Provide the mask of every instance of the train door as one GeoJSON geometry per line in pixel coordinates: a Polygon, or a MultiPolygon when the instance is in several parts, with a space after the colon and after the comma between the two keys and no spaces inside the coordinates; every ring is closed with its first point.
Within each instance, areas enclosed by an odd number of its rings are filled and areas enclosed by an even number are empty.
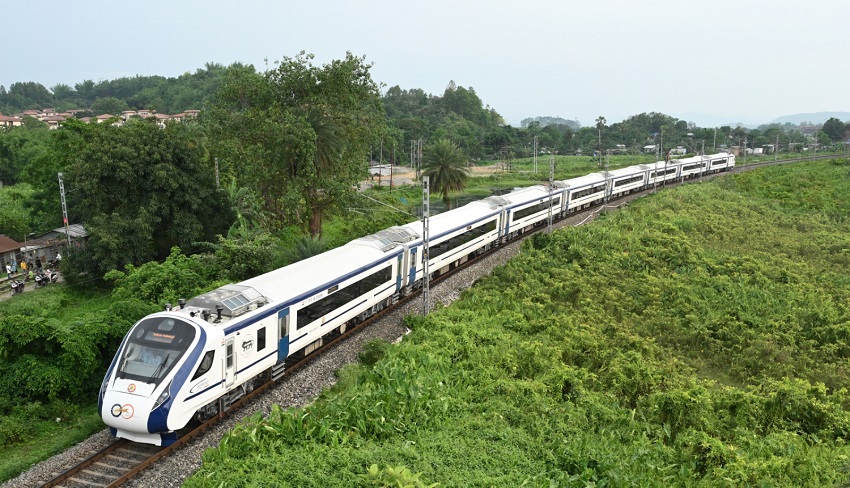
{"type": "Polygon", "coordinates": [[[396,292],[400,292],[402,285],[402,277],[404,273],[403,262],[403,254],[399,254],[397,258],[396,275],[396,292]]]}
{"type": "Polygon", "coordinates": [[[234,353],[234,339],[231,337],[225,341],[225,370],[224,375],[226,388],[231,386],[234,382],[236,378],[236,357],[234,353]]]}
{"type": "Polygon", "coordinates": [[[409,276],[409,283],[412,287],[416,280],[416,273],[418,264],[416,259],[417,257],[417,248],[413,247],[415,248],[410,249],[410,253],[409,276]]]}
{"type": "Polygon", "coordinates": [[[291,317],[289,308],[288,307],[278,313],[278,335],[279,339],[278,346],[278,363],[283,362],[288,357],[289,351],[290,319],[291,317]]]}

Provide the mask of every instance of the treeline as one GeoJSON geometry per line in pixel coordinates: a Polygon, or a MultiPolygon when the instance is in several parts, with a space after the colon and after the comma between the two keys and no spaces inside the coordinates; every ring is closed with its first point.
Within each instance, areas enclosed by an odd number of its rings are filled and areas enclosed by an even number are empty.
{"type": "Polygon", "coordinates": [[[752,132],[741,128],[698,129],[665,114],[643,113],[609,125],[603,116],[591,127],[530,123],[526,129],[506,125],[499,113],[481,100],[474,90],[451,82],[440,96],[394,86],[382,93],[369,72],[371,65],[352,54],[323,66],[312,65],[313,56],[302,53],[294,58],[285,58],[273,69],[260,73],[252,66],[207,64],[205,68],[176,78],[139,77],[96,83],[86,81],[73,87],[58,85],[49,90],[36,83],[14,83],[9,91],[0,90],[0,107],[6,109],[87,107],[117,113],[126,108],[176,112],[199,107],[202,116],[188,123],[172,123],[162,130],[151,120],[132,120],[123,127],[69,120],[57,131],[29,117],[23,127],[0,129],[0,232],[22,242],[30,235],[58,227],[62,221],[58,173],[64,173],[70,222],[84,224],[92,237],[83,252],[66,255],[64,276],[101,276],[111,269],[163,260],[174,245],[190,253],[215,243],[217,235],[246,242],[292,230],[318,238],[325,217],[345,214],[356,197],[358,183],[367,177],[368,159],[407,163],[411,142],[422,140],[425,144],[450,139],[470,162],[482,159],[510,160],[530,156],[535,136],[542,151],[569,154],[615,148],[638,154],[646,144],[662,144],[664,148],[683,146],[691,153],[725,143],[787,142],[803,135],[777,127],[752,132]]]}
{"type": "Polygon", "coordinates": [[[9,115],[29,110],[39,110],[50,107],[60,112],[71,110],[84,110],[79,116],[94,116],[106,113],[120,115],[123,110],[149,109],[166,114],[178,113],[190,109],[202,109],[218,88],[226,69],[244,69],[244,65],[236,63],[228,67],[214,63],[207,63],[204,68],[197,69],[194,73],[186,73],[178,77],[148,76],[139,76],[99,81],[85,80],[72,86],[60,83],[48,89],[38,82],[15,82],[7,89],[0,85],[0,114],[9,115]]]}
{"type": "MultiPolygon", "coordinates": [[[[680,146],[693,153],[704,149],[712,151],[720,146],[745,145],[753,148],[778,143],[786,148],[790,142],[801,144],[807,141],[797,126],[774,124],[751,130],[739,127],[700,128],[661,113],[643,113],[611,124],[603,116],[580,127],[578,122],[551,117],[524,120],[521,129],[507,125],[499,113],[480,99],[473,88],[460,86],[451,80],[442,94],[429,94],[420,89],[389,88],[380,98],[386,112],[388,130],[377,140],[373,141],[372,158],[378,160],[383,147],[383,162],[408,162],[411,141],[451,139],[473,160],[530,157],[535,136],[542,152],[564,154],[592,154],[596,151],[615,150],[638,154],[645,145],[663,144],[665,149],[680,146]]],[[[73,109],[82,110],[77,116],[97,116],[105,113],[118,115],[125,110],[154,110],[159,113],[172,114],[191,109],[207,109],[213,103],[227,73],[235,71],[257,72],[253,66],[237,63],[227,66],[208,62],[204,67],[178,77],[140,76],[100,81],[85,80],[73,86],[58,84],[49,89],[36,82],[16,82],[7,89],[0,85],[0,113],[7,115],[51,107],[60,112],[73,109]]],[[[821,143],[838,142],[847,131],[847,126],[837,119],[828,123],[816,138],[821,143]]]]}

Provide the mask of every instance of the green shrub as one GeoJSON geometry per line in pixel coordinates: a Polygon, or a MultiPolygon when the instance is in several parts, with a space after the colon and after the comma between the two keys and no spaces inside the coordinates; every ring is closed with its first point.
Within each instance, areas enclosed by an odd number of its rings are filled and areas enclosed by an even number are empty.
{"type": "Polygon", "coordinates": [[[19,444],[31,438],[34,434],[34,429],[31,420],[14,416],[2,416],[0,419],[0,447],[4,447],[19,444]]]}

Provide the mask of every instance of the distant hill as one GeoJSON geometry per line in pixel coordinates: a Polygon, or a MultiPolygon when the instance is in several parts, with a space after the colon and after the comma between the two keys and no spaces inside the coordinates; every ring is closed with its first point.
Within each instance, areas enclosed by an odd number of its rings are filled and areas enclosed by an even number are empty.
{"type": "Polygon", "coordinates": [[[850,122],[850,112],[832,112],[800,113],[779,117],[771,121],[759,120],[737,116],[717,116],[700,113],[690,112],[689,113],[671,114],[679,119],[694,123],[699,127],[714,127],[729,126],[733,127],[740,126],[750,129],[755,129],[762,125],[790,123],[794,125],[799,125],[802,123],[818,125],[823,123],[830,118],[834,117],[844,122],[850,122]]]}
{"type": "Polygon", "coordinates": [[[783,116],[773,120],[771,123],[780,123],[778,124],[791,123],[797,125],[802,123],[821,124],[832,118],[836,118],[844,122],[850,121],[850,112],[818,112],[814,113],[801,113],[783,116]]]}
{"type": "Polygon", "coordinates": [[[570,127],[575,130],[579,129],[580,125],[577,120],[568,120],[560,117],[544,116],[540,116],[523,119],[521,122],[521,128],[527,128],[531,122],[539,122],[541,127],[544,127],[550,125],[565,125],[570,127]]]}

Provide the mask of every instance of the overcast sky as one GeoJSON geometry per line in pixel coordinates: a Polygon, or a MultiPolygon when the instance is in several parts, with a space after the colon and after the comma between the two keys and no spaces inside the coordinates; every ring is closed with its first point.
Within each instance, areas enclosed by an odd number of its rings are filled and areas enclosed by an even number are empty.
{"type": "Polygon", "coordinates": [[[211,0],[78,1],[8,0],[1,7],[4,29],[0,58],[0,84],[8,89],[13,82],[36,81],[50,88],[60,82],[72,86],[86,79],[98,81],[138,75],[176,76],[202,68],[208,61],[228,65],[238,60],[265,72],[269,63],[304,52],[316,54],[315,64],[324,64],[351,52],[373,63],[372,78],[387,88],[397,85],[441,96],[451,79],[459,86],[473,88],[483,102],[498,111],[509,124],[518,126],[523,118],[541,115],[558,116],[591,125],[600,114],[612,123],[642,112],[661,112],[708,126],[718,123],[705,115],[731,122],[768,122],[779,116],[801,112],[850,111],[850,1],[844,0],[488,0],[368,1],[312,0],[299,1],[211,0]]]}

